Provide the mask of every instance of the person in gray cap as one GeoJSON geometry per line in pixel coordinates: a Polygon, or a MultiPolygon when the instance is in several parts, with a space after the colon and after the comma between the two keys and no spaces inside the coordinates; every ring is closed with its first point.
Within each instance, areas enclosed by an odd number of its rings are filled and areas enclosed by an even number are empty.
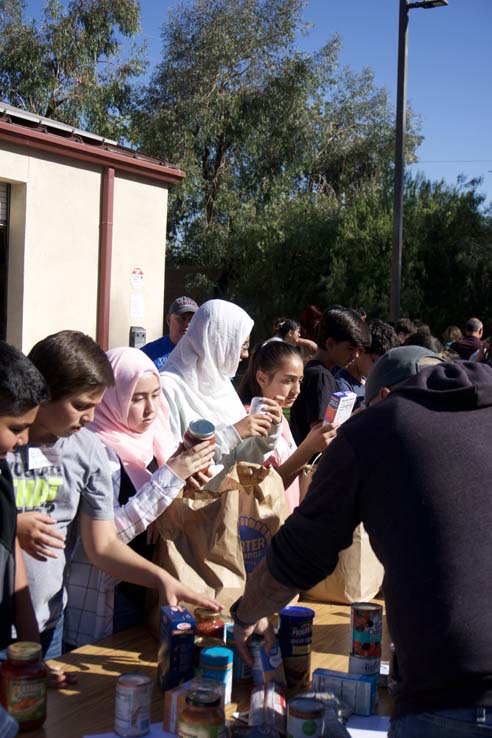
{"type": "Polygon", "coordinates": [[[179,341],[186,333],[192,318],[199,307],[195,300],[187,296],[182,296],[174,300],[169,309],[166,319],[167,324],[169,328],[169,334],[146,344],[141,349],[154,363],[157,369],[161,371],[167,361],[168,357],[179,341]]]}
{"type": "Polygon", "coordinates": [[[435,365],[443,360],[436,354],[422,347],[412,345],[390,349],[377,360],[369,372],[365,387],[365,396],[364,405],[368,407],[387,397],[393,389],[410,377],[415,375],[426,366],[435,365]]]}
{"type": "Polygon", "coordinates": [[[234,638],[239,655],[250,664],[251,656],[245,642],[253,632],[264,633],[268,649],[274,635],[265,616],[279,611],[297,592],[309,589],[335,570],[339,551],[351,545],[354,529],[362,521],[375,553],[386,571],[383,586],[389,630],[396,649],[398,681],[389,736],[401,738],[451,738],[492,734],[492,650],[489,643],[492,630],[492,508],[490,501],[492,414],[492,366],[473,362],[443,362],[421,347],[394,348],[378,360],[368,377],[367,390],[370,407],[349,418],[323,455],[307,496],[275,535],[262,562],[248,578],[244,595],[230,608],[235,622],[234,638]]]}

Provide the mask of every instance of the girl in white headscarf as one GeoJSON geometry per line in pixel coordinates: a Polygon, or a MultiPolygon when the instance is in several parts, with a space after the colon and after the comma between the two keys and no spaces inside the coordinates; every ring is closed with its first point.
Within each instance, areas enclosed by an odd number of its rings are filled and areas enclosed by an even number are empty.
{"type": "Polygon", "coordinates": [[[188,330],[171,354],[161,374],[162,388],[170,410],[170,424],[176,448],[181,441],[190,421],[203,418],[212,422],[216,429],[216,461],[223,464],[226,469],[237,460],[262,463],[269,457],[280,434],[281,408],[275,400],[264,401],[268,406],[268,414],[247,415],[230,379],[237,372],[242,350],[248,343],[253,321],[243,309],[232,303],[221,300],[210,300],[202,305],[193,317],[188,330]]]}

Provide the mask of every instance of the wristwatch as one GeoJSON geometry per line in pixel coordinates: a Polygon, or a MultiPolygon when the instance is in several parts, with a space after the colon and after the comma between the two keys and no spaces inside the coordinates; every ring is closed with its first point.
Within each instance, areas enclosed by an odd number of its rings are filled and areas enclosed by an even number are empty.
{"type": "Polygon", "coordinates": [[[255,623],[247,623],[241,620],[237,615],[237,611],[240,604],[242,600],[242,597],[240,597],[231,605],[230,610],[230,614],[235,624],[243,628],[248,628],[255,623]]]}

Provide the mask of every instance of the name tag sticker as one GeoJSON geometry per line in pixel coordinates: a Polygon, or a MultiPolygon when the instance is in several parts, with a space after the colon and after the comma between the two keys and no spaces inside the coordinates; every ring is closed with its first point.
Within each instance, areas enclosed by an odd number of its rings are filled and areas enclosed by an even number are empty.
{"type": "Polygon", "coordinates": [[[61,455],[60,450],[50,447],[30,447],[28,450],[28,469],[31,470],[59,465],[61,461],[61,455]]]}

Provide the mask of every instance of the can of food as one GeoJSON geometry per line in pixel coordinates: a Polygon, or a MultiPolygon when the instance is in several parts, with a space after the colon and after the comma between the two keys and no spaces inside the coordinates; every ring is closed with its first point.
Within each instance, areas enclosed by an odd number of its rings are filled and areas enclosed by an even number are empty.
{"type": "Polygon", "coordinates": [[[382,626],[382,606],[377,604],[369,603],[353,603],[351,606],[351,655],[372,659],[381,659],[382,626]]]}
{"type": "Polygon", "coordinates": [[[233,633],[234,627],[234,623],[229,623],[225,625],[226,645],[233,653],[233,683],[244,683],[252,681],[252,669],[238,654],[233,633]]]}
{"type": "Polygon", "coordinates": [[[250,415],[257,414],[266,414],[268,411],[268,406],[265,402],[263,397],[256,396],[251,399],[249,413],[250,415]]]}
{"type": "Polygon", "coordinates": [[[349,674],[368,675],[379,674],[380,670],[381,660],[378,658],[371,658],[354,655],[349,655],[349,674]]]}
{"type": "Polygon", "coordinates": [[[187,695],[185,708],[179,717],[177,734],[179,738],[226,738],[225,718],[220,703],[220,697],[215,690],[204,688],[198,688],[187,695]]]}
{"type": "Polygon", "coordinates": [[[203,678],[225,685],[225,705],[231,703],[232,682],[233,652],[222,645],[219,647],[206,648],[200,652],[200,668],[203,678]]]}
{"type": "Polygon", "coordinates": [[[282,685],[286,684],[285,676],[280,648],[278,642],[273,645],[269,653],[266,652],[264,638],[258,635],[253,635],[249,644],[249,648],[253,659],[252,675],[254,684],[263,684],[274,681],[282,685]]]}
{"type": "Polygon", "coordinates": [[[290,606],[282,609],[280,613],[279,642],[282,655],[287,686],[291,688],[301,689],[307,687],[310,681],[312,633],[314,612],[311,608],[296,606],[290,606]]]}
{"type": "Polygon", "coordinates": [[[200,657],[201,653],[204,649],[209,648],[221,647],[224,645],[222,639],[211,637],[199,636],[195,636],[194,641],[194,660],[195,674],[200,665],[200,657]]]}
{"type": "Polygon", "coordinates": [[[298,697],[287,704],[287,717],[286,728],[287,738],[320,738],[323,734],[323,729],[325,710],[325,706],[323,702],[315,698],[298,697]]]}
{"type": "Polygon", "coordinates": [[[150,730],[150,713],[152,694],[152,680],[149,676],[139,673],[127,673],[119,676],[117,680],[115,706],[115,733],[126,738],[146,735],[150,730]]]}
{"type": "MultiPolygon", "coordinates": [[[[198,420],[191,421],[183,437],[183,445],[185,449],[191,448],[207,440],[212,447],[215,443],[215,428],[214,424],[207,420],[203,419],[196,419],[198,420]]],[[[208,465],[203,468],[199,471],[205,472],[209,468],[208,465]]]]}
{"type": "Polygon", "coordinates": [[[215,443],[215,428],[214,424],[207,420],[203,419],[196,419],[198,420],[191,421],[183,437],[183,444],[186,449],[188,449],[205,441],[208,441],[211,446],[215,443]]]}

